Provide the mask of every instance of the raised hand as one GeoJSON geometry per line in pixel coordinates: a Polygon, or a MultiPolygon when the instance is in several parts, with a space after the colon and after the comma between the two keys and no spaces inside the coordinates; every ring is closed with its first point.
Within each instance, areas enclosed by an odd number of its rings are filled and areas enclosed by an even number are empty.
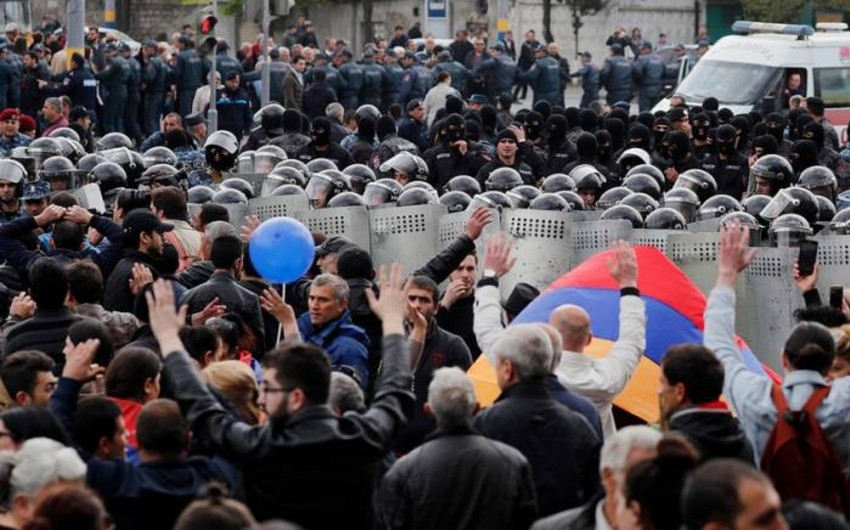
{"type": "Polygon", "coordinates": [[[633,287],[637,287],[638,268],[636,255],[633,248],[629,244],[621,240],[616,242],[613,248],[612,256],[608,260],[608,265],[611,275],[618,283],[620,288],[633,287]]]}
{"type": "Polygon", "coordinates": [[[179,311],[175,310],[175,300],[173,287],[169,281],[160,279],[154,282],[152,291],[146,292],[145,295],[149,311],[149,324],[164,356],[178,350],[184,350],[183,345],[179,337],[179,332],[186,320],[187,306],[182,306],[179,311]]]}
{"type": "Polygon", "coordinates": [[[403,319],[407,313],[409,305],[407,295],[407,291],[404,286],[403,268],[400,264],[396,263],[390,268],[381,265],[377,277],[381,295],[377,296],[369,288],[365,291],[370,307],[375,315],[383,321],[384,336],[395,333],[404,333],[403,319]]]}
{"type": "Polygon", "coordinates": [[[499,278],[511,270],[517,260],[511,257],[511,253],[513,244],[508,236],[504,233],[500,233],[496,236],[488,241],[485,248],[484,267],[485,270],[493,270],[499,278]]]}
{"type": "Polygon", "coordinates": [[[483,230],[492,220],[492,213],[486,208],[481,207],[476,209],[472,214],[466,223],[465,234],[474,241],[479,238],[483,230]]]}

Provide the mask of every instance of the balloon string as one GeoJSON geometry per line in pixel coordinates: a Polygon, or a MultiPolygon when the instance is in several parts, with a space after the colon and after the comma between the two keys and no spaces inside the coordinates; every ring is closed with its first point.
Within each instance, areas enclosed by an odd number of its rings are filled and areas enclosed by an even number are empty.
{"type": "MultiPolygon", "coordinates": [[[[282,338],[283,332],[283,325],[279,322],[278,328],[276,344],[276,346],[280,344],[282,338]]],[[[285,304],[285,283],[284,283],[282,284],[281,285],[281,296],[285,304]]]]}

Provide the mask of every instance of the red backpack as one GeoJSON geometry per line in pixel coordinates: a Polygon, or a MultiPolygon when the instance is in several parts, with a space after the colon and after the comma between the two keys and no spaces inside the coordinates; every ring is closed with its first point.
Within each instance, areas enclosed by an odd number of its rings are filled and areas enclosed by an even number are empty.
{"type": "Polygon", "coordinates": [[[777,420],[764,449],[761,464],[762,469],[769,477],[783,500],[798,499],[818,502],[850,517],[850,484],[843,472],[843,467],[814,413],[830,392],[830,387],[817,387],[802,409],[798,411],[790,410],[785,396],[779,384],[772,387],[772,398],[778,413],[777,420]]]}

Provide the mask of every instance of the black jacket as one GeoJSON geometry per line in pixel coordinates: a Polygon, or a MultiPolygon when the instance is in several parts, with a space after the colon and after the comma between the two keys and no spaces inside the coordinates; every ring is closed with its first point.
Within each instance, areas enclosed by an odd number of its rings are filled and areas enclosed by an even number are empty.
{"type": "Polygon", "coordinates": [[[404,423],[413,403],[407,341],[400,334],[384,337],[383,372],[371,408],[363,414],[350,413],[337,418],[326,405],[312,405],[290,416],[273,416],[265,425],[251,426],[235,418],[224,409],[207,389],[191,359],[185,351],[171,353],[166,357],[164,370],[171,384],[174,397],[185,411],[195,436],[208,442],[224,456],[240,464],[243,470],[247,505],[258,520],[277,518],[287,520],[310,529],[338,528],[371,529],[373,516],[371,498],[376,479],[376,466],[384,456],[390,442],[404,423]]]}
{"type": "Polygon", "coordinates": [[[669,430],[679,432],[686,436],[699,452],[702,462],[716,458],[736,458],[751,464],[755,464],[755,459],[752,445],[748,440],[737,419],[726,409],[711,409],[694,407],[678,411],[671,416],[669,423],[669,430]]]}
{"type": "Polygon", "coordinates": [[[75,323],[86,320],[91,320],[63,308],[57,311],[39,310],[33,317],[16,324],[6,331],[3,352],[4,358],[15,352],[25,350],[37,350],[45,353],[53,359],[56,363],[54,371],[59,374],[65,363],[64,347],[69,328],[75,323]]]}
{"type": "Polygon", "coordinates": [[[259,297],[251,291],[240,285],[227,272],[215,271],[206,283],[190,289],[179,302],[188,306],[190,314],[201,312],[207,304],[216,298],[231,312],[238,314],[251,329],[257,340],[256,344],[262,349],[265,345],[265,327],[261,312],[259,297]]]}
{"type": "Polygon", "coordinates": [[[206,282],[212,275],[214,271],[214,266],[209,259],[204,261],[196,261],[183,271],[176,275],[176,280],[189,289],[196,287],[206,282]]]}
{"type": "Polygon", "coordinates": [[[154,279],[158,279],[159,260],[138,250],[126,249],[124,256],[117,264],[105,283],[103,306],[110,311],[133,312],[135,297],[130,289],[129,281],[132,277],[132,268],[137,262],[147,266],[152,272],[154,279]]]}
{"type": "Polygon", "coordinates": [[[339,170],[342,170],[354,163],[351,153],[337,144],[331,143],[327,151],[320,151],[316,150],[312,142],[298,149],[295,157],[305,163],[318,158],[325,158],[330,160],[336,164],[339,170]]]}
{"type": "Polygon", "coordinates": [[[504,442],[518,449],[530,462],[534,477],[540,516],[546,516],[562,510],[579,506],[591,498],[598,489],[600,442],[585,419],[554,400],[542,381],[517,383],[504,390],[493,405],[479,414],[475,420],[475,428],[487,437],[504,442]]]}
{"type": "Polygon", "coordinates": [[[469,348],[473,361],[477,359],[481,352],[476,339],[473,329],[475,297],[472,295],[457,300],[449,309],[440,308],[436,316],[438,324],[444,329],[449,332],[459,336],[469,348]]]}
{"type": "Polygon", "coordinates": [[[396,462],[384,478],[378,494],[378,515],[381,528],[400,529],[442,530],[452,528],[462,528],[467,530],[514,529],[527,529],[536,517],[537,513],[531,469],[527,460],[519,451],[507,445],[484,437],[468,428],[457,428],[449,431],[439,430],[429,437],[426,443],[396,462]]]}

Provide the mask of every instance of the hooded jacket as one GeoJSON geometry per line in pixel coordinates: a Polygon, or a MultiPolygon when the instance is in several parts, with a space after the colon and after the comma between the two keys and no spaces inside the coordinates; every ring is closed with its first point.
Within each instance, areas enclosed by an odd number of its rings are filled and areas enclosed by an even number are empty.
{"type": "Polygon", "coordinates": [[[750,464],[754,464],[755,460],[753,448],[737,420],[732,415],[724,403],[717,403],[679,410],[670,417],[669,424],[669,430],[679,432],[686,436],[699,452],[702,462],[717,458],[734,458],[742,460],[750,464]]]}
{"type": "Polygon", "coordinates": [[[359,382],[364,388],[369,380],[369,373],[368,352],[370,345],[370,341],[364,330],[351,322],[351,312],[347,309],[341,316],[317,328],[311,323],[309,313],[302,314],[298,319],[298,327],[303,341],[322,348],[328,353],[332,366],[336,368],[345,367],[352,371],[360,378],[359,382]]]}

